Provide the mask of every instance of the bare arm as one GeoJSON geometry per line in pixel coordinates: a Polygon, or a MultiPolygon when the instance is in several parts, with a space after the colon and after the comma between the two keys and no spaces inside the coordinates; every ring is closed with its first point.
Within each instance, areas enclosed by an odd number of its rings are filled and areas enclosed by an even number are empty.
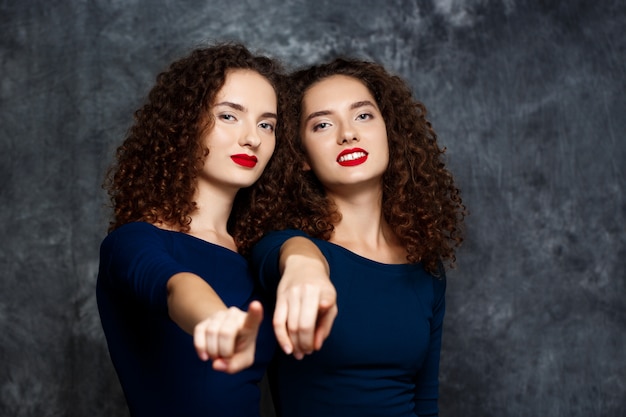
{"type": "Polygon", "coordinates": [[[328,336],[338,311],[336,300],[336,291],[330,280],[330,272],[328,262],[316,245],[308,239],[301,237],[293,237],[284,242],[280,250],[279,267],[281,278],[277,291],[277,297],[273,323],[277,339],[280,345],[287,354],[293,353],[297,359],[301,359],[304,355],[320,349],[324,341],[328,336]]]}
{"type": "Polygon", "coordinates": [[[247,313],[235,307],[228,308],[209,284],[197,275],[190,273],[178,273],[171,277],[167,283],[168,295],[168,307],[170,318],[185,331],[194,336],[194,345],[200,359],[205,360],[212,359],[214,369],[230,373],[234,373],[253,365],[258,329],[263,317],[263,307],[257,300],[251,303],[247,313]]]}

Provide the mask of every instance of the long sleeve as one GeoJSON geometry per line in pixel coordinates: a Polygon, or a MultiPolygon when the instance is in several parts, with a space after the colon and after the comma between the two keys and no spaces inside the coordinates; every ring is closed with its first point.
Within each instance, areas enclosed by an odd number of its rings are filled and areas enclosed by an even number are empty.
{"type": "Polygon", "coordinates": [[[255,362],[252,366],[235,374],[229,374],[213,370],[211,361],[202,362],[193,347],[193,337],[182,329],[170,316],[167,301],[167,284],[171,277],[181,272],[190,272],[204,279],[226,304],[245,310],[253,299],[259,298],[247,260],[237,252],[183,233],[160,229],[148,223],[137,222],[124,225],[109,234],[101,245],[100,269],[97,281],[96,294],[101,322],[111,357],[133,416],[259,416],[260,389],[258,385],[274,352],[275,344],[270,317],[265,317],[258,332],[255,362]]]}
{"type": "Polygon", "coordinates": [[[434,417],[438,416],[438,399],[440,352],[441,351],[443,322],[445,314],[445,298],[446,284],[445,275],[440,279],[433,278],[433,302],[432,315],[430,319],[430,338],[428,350],[423,365],[418,374],[416,380],[416,402],[415,411],[418,416],[434,417]]]}
{"type": "Polygon", "coordinates": [[[109,280],[110,285],[128,294],[143,303],[160,308],[167,305],[167,294],[166,285],[169,278],[180,272],[193,272],[188,268],[181,265],[172,258],[164,241],[155,227],[146,223],[131,223],[113,232],[103,241],[100,249],[102,276],[109,280]]]}
{"type": "Polygon", "coordinates": [[[275,294],[280,278],[279,261],[281,246],[290,238],[297,236],[308,237],[306,233],[296,230],[291,229],[289,230],[271,232],[264,236],[255,246],[252,251],[251,264],[253,268],[257,271],[259,281],[263,289],[270,294],[275,294]]]}

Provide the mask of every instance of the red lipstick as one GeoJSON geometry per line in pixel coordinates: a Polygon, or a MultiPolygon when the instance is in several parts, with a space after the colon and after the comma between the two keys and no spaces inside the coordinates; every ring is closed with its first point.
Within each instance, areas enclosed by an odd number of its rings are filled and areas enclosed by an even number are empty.
{"type": "Polygon", "coordinates": [[[368,154],[366,151],[360,148],[344,149],[337,157],[337,162],[342,166],[354,166],[359,165],[363,163],[367,160],[368,154]]]}
{"type": "Polygon", "coordinates": [[[257,157],[253,155],[241,154],[234,154],[236,155],[231,155],[231,159],[237,164],[248,168],[253,168],[257,163],[257,157]]]}

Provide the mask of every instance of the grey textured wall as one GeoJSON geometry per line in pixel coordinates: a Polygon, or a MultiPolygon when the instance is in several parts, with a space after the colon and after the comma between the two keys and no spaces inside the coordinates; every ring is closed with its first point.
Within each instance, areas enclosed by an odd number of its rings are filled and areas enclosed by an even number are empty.
{"type": "Polygon", "coordinates": [[[42,1],[0,1],[0,300],[0,416],[125,416],[125,406],[108,357],[96,310],[94,295],[99,243],[107,225],[106,197],[100,186],[106,166],[158,71],[196,45],[212,40],[239,40],[294,65],[307,64],[340,52],[376,60],[409,80],[417,97],[426,103],[471,212],[466,243],[458,256],[459,267],[450,273],[441,375],[441,416],[626,416],[626,163],[626,7],[624,1],[417,0],[280,0],[224,2],[215,0],[42,1]]]}

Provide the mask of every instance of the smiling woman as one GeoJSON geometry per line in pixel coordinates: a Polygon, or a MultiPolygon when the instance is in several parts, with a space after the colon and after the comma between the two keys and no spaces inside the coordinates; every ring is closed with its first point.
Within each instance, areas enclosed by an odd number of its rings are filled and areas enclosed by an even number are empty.
{"type": "Polygon", "coordinates": [[[320,416],[324,415],[405,417],[438,415],[438,378],[446,284],[444,264],[454,264],[455,248],[462,242],[461,227],[466,212],[451,174],[445,167],[435,133],[427,119],[424,105],[414,100],[406,84],[373,62],[340,59],[294,73],[290,79],[290,100],[284,122],[289,140],[275,155],[283,171],[273,170],[265,179],[266,187],[284,190],[279,197],[268,193],[257,198],[275,201],[271,210],[252,214],[270,232],[253,248],[253,263],[258,270],[262,286],[276,294],[274,330],[284,354],[280,355],[272,376],[276,387],[276,406],[281,416],[320,416]]]}
{"type": "Polygon", "coordinates": [[[317,177],[324,185],[328,198],[335,199],[332,193],[350,191],[349,185],[372,180],[375,187],[380,185],[380,178],[384,173],[389,161],[389,155],[385,122],[372,95],[363,83],[354,78],[341,75],[336,75],[321,80],[304,95],[302,102],[302,116],[304,120],[301,129],[301,137],[307,160],[304,165],[305,170],[312,169],[317,177]]]}
{"type": "Polygon", "coordinates": [[[261,176],[275,149],[279,89],[282,77],[278,63],[266,57],[252,55],[244,46],[225,44],[195,50],[188,56],[173,63],[168,70],[159,75],[146,104],[135,113],[135,123],[117,153],[117,159],[106,184],[115,210],[109,235],[102,241],[97,289],[98,307],[111,358],[119,378],[132,416],[258,416],[260,400],[259,382],[273,353],[275,343],[246,261],[237,251],[236,239],[241,239],[242,221],[247,211],[246,196],[261,176]]]}

